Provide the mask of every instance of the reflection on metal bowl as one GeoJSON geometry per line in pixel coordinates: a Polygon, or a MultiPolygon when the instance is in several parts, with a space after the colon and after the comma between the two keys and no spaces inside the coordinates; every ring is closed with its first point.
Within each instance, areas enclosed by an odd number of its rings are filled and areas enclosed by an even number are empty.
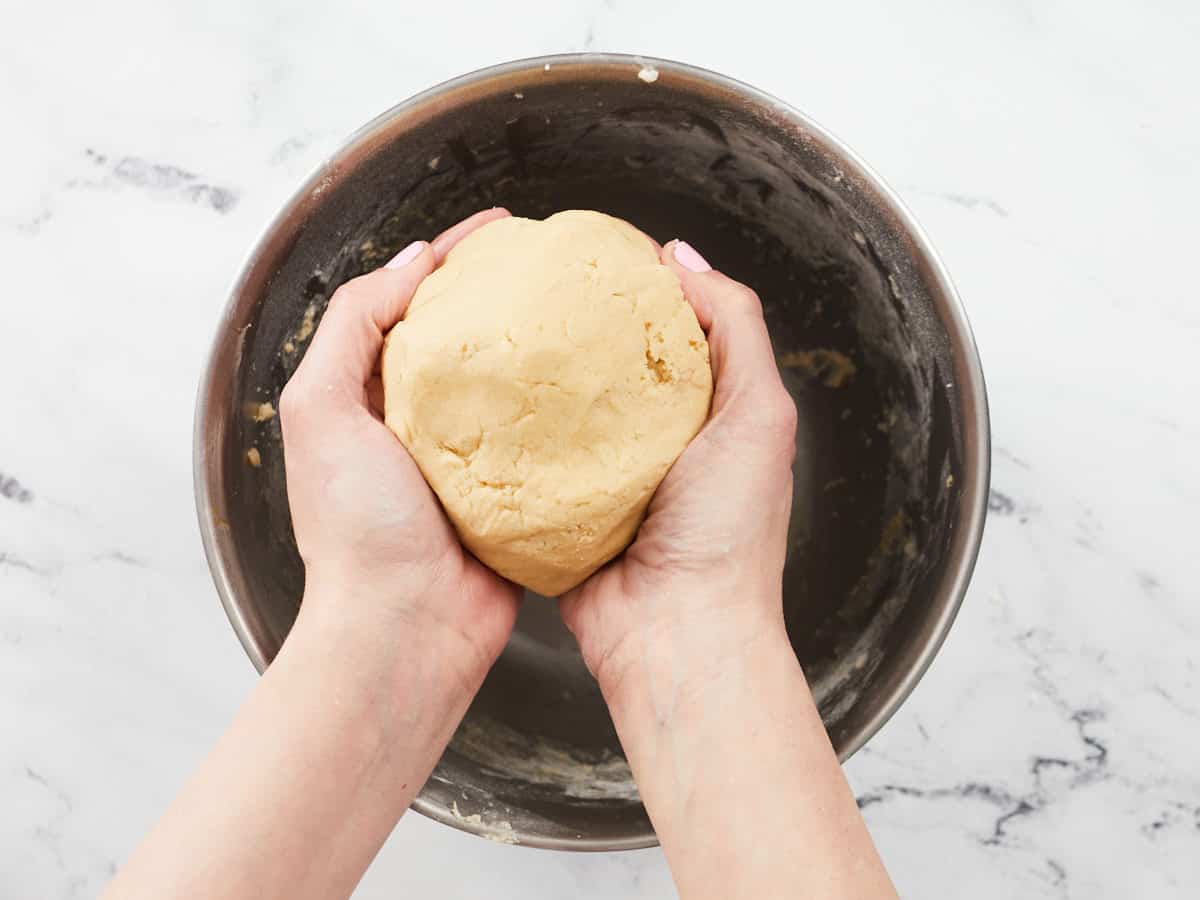
{"type": "MultiPolygon", "coordinates": [[[[246,405],[276,402],[333,290],[346,279],[377,266],[401,247],[485,206],[504,205],[520,216],[543,217],[562,208],[595,208],[627,219],[661,241],[683,236],[720,269],[758,289],[779,363],[800,413],[784,602],[790,637],[815,692],[825,724],[842,759],[876,732],[913,688],[945,637],[967,586],[984,525],[989,462],[986,396],[978,358],[960,302],[926,238],[890,191],[846,147],[798,112],[759,91],[710,72],[666,61],[586,53],[509,63],[466,76],[412,98],[367,125],[315,174],[272,223],[242,271],[220,327],[199,398],[196,432],[196,488],[201,528],[217,587],[239,638],[260,670],[274,657],[293,621],[303,589],[303,569],[292,538],[277,418],[244,415],[246,405]]],[[[415,806],[434,819],[501,841],[567,849],[625,849],[656,843],[604,705],[552,603],[532,598],[524,604],[516,632],[415,806]]]]}

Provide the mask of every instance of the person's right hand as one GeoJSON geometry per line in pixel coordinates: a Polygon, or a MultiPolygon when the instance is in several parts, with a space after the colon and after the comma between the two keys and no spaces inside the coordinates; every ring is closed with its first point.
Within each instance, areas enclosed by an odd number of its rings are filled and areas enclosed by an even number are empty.
{"type": "Polygon", "coordinates": [[[672,467],[653,498],[635,541],[624,554],[560,600],[563,618],[579,642],[586,663],[608,695],[629,667],[649,656],[670,656],[678,648],[681,658],[706,660],[710,671],[716,671],[726,653],[743,652],[756,640],[786,641],[782,613],[781,582],[791,501],[796,409],[779,376],[758,296],[749,288],[710,268],[693,247],[675,240],[661,249],[662,262],[678,274],[683,290],[707,336],[715,386],[710,418],[672,467]]]}

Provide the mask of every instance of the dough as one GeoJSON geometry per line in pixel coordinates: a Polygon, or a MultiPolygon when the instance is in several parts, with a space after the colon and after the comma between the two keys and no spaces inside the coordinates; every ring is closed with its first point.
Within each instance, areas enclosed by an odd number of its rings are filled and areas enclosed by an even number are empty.
{"type": "Polygon", "coordinates": [[[543,595],[556,596],[577,585],[631,542],[657,485],[707,418],[713,389],[706,339],[674,273],[661,264],[651,241],[628,223],[596,212],[567,210],[542,221],[511,217],[487,224],[463,240],[418,288],[403,321],[388,334],[383,357],[386,423],[403,442],[442,503],[466,547],[498,573],[543,595]]]}

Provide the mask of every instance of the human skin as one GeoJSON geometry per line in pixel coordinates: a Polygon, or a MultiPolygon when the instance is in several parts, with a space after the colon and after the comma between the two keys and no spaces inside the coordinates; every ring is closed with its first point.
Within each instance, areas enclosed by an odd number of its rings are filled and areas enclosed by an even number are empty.
{"type": "MultiPolygon", "coordinates": [[[[108,898],[333,898],[349,896],[384,840],[424,783],[513,628],[520,591],[466,554],[412,459],[381,421],[377,367],[384,335],[401,317],[414,290],[456,241],[505,210],[475,215],[431,242],[413,244],[385,267],[339,288],[280,404],[293,526],[307,576],[301,611],[283,647],[221,740],[105,892],[108,898]]],[[[849,790],[783,628],[781,581],[789,509],[795,410],[779,379],[758,300],[750,290],[713,271],[693,248],[674,241],[661,250],[663,262],[676,272],[708,338],[715,383],[712,414],[660,486],[637,538],[624,554],[561,600],[561,610],[603,692],[681,895],[685,899],[750,897],[875,898],[895,895],[849,790]]]]}
{"type": "Polygon", "coordinates": [[[878,898],[896,895],[846,782],[785,631],[781,583],[791,502],[796,408],[780,380],[758,297],[748,288],[715,271],[692,246],[677,241],[661,249],[662,262],[675,271],[708,339],[715,386],[710,419],[676,462],[654,496],[636,540],[622,556],[561,600],[561,610],[599,684],[682,898],[878,898]]]}
{"type": "Polygon", "coordinates": [[[282,649],[211,753],[104,894],[111,898],[332,898],[349,896],[382,843],[426,780],[513,626],[520,592],[464,552],[440,507],[405,449],[383,425],[372,399],[383,336],[401,316],[416,286],[465,233],[508,212],[493,209],[476,215],[433,241],[413,244],[386,267],[349,282],[335,293],[298,370],[281,396],[280,408],[293,528],[307,574],[301,611],[282,649]]]}

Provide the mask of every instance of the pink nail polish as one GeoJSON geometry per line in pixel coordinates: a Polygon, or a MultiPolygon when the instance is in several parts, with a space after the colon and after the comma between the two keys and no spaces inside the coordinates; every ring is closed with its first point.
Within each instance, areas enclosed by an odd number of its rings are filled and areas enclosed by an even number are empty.
{"type": "Polygon", "coordinates": [[[681,240],[676,242],[673,252],[676,261],[685,268],[692,272],[701,273],[711,271],[712,267],[696,250],[687,243],[681,240]]]}
{"type": "Polygon", "coordinates": [[[415,241],[409,245],[389,261],[384,268],[400,268],[405,266],[417,258],[427,245],[425,241],[415,241]]]}

